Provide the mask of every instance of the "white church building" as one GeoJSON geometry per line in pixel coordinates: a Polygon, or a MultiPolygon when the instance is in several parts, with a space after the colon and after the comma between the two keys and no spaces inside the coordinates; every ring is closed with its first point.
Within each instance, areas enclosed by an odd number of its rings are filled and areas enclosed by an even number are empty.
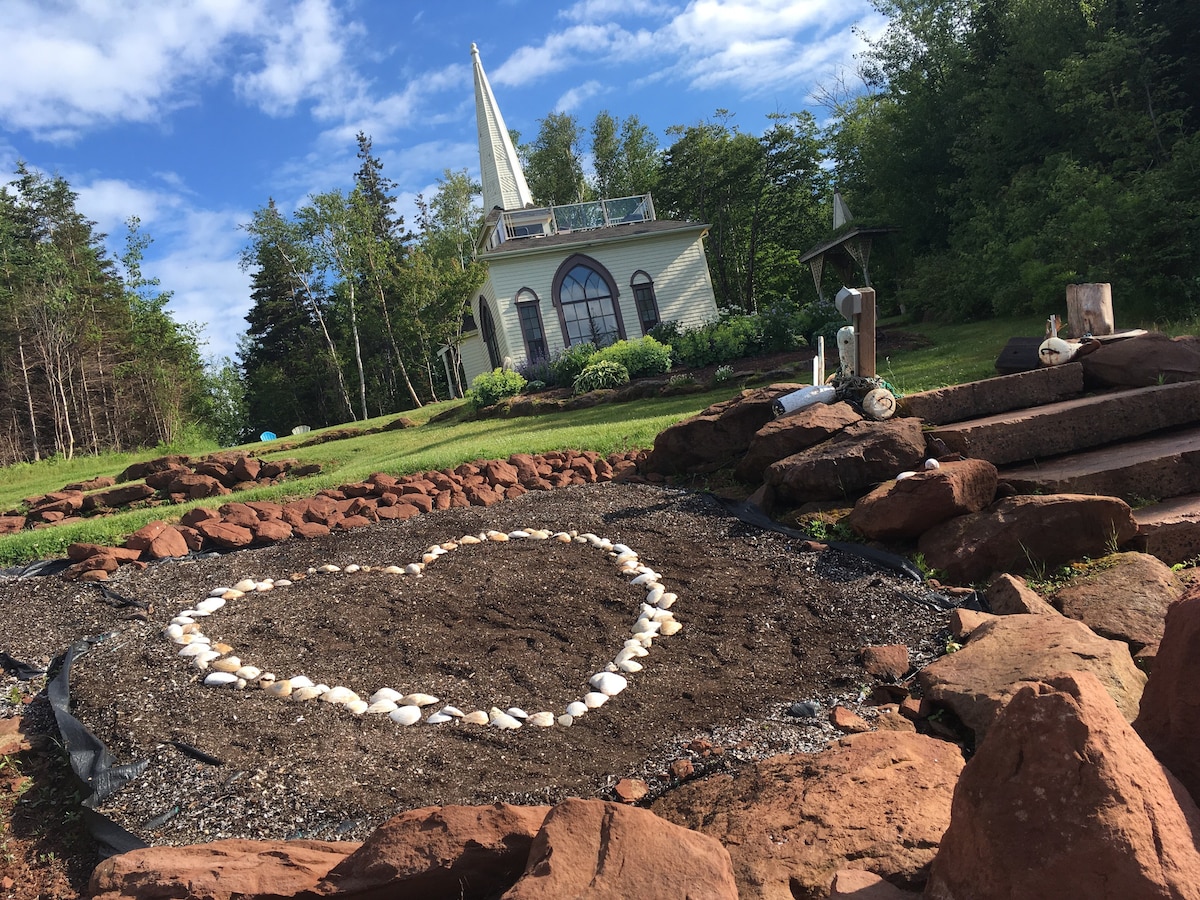
{"type": "Polygon", "coordinates": [[[718,316],[703,245],[707,224],[657,219],[650,194],[550,207],[536,207],[507,129],[481,63],[476,45],[471,47],[485,219],[476,246],[476,258],[487,263],[488,277],[465,325],[460,357],[467,381],[501,366],[553,355],[565,347],[590,340],[601,347],[620,339],[638,339],[661,321],[675,321],[685,328],[697,326],[718,316]]]}

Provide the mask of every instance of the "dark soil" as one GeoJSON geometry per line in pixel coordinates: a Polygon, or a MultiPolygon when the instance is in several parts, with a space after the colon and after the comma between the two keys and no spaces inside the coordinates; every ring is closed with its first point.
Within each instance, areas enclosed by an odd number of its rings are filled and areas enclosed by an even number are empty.
{"type": "Polygon", "coordinates": [[[119,571],[106,598],[99,588],[50,578],[0,578],[1,649],[17,659],[47,661],[80,637],[111,633],[78,660],[72,674],[73,710],[122,762],[149,759],[147,771],[99,809],[149,844],[183,844],[229,837],[359,839],[401,809],[448,803],[553,803],[567,796],[610,797],[618,778],[642,777],[653,786],[648,802],[671,785],[666,769],[678,757],[690,757],[701,773],[778,753],[822,749],[834,735],[824,713],[837,702],[857,708],[871,684],[856,658],[862,645],[906,643],[919,667],[944,646],[946,617],[917,602],[921,587],[838,551],[806,552],[790,538],[741,524],[709,496],[643,485],[607,484],[536,493],[486,509],[456,509],[325,538],[119,571]],[[231,644],[241,659],[284,677],[300,674],[368,696],[379,687],[432,693],[465,711],[510,706],[561,713],[623,647],[644,596],[603,552],[585,543],[523,540],[460,547],[436,560],[421,577],[386,575],[379,568],[419,561],[427,546],[489,529],[509,531],[523,526],[590,532],[631,547],[680,598],[673,610],[684,629],[657,640],[625,691],[570,726],[507,731],[463,724],[398,726],[383,715],[354,716],[340,706],[272,698],[259,689],[209,688],[161,633],[172,617],[218,588],[246,578],[293,578],[294,584],[235,600],[202,623],[210,638],[231,644]],[[797,700],[817,700],[824,714],[806,720],[787,713],[797,700]],[[371,572],[307,574],[326,564],[371,566],[371,572]],[[120,597],[149,604],[149,612],[120,604],[120,597]],[[200,762],[191,747],[220,763],[200,762]]]}

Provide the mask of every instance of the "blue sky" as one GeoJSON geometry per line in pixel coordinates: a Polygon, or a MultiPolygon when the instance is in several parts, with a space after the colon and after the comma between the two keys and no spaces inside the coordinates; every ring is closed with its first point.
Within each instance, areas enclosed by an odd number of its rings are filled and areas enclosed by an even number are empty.
{"type": "Polygon", "coordinates": [[[201,325],[205,356],[233,356],[249,305],[248,275],[236,263],[245,237],[238,227],[271,197],[288,210],[315,192],[351,185],[359,129],[371,135],[386,174],[399,184],[399,207],[410,218],[416,194],[430,195],[443,168],[478,170],[469,46],[475,42],[508,125],[530,140],[540,119],[553,110],[574,112],[585,127],[602,108],[620,118],[636,113],[666,147],[665,128],[711,118],[717,108],[729,109],[742,131],[761,132],[768,113],[813,108],[812,90],[851,76],[864,34],[878,36],[884,24],[866,0],[577,0],[444,0],[438,4],[403,0],[2,0],[0,18],[0,164],[7,182],[19,158],[41,172],[62,174],[79,194],[78,208],[109,234],[114,253],[122,246],[125,220],[135,214],[153,240],[144,269],[174,295],[169,307],[176,319],[201,325]]]}

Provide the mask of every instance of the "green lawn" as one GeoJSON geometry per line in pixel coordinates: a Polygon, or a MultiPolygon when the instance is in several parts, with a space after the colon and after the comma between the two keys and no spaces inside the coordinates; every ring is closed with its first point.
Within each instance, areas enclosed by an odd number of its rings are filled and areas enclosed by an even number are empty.
{"type": "MultiPolygon", "coordinates": [[[[704,393],[599,405],[588,409],[529,417],[429,422],[431,418],[461,405],[462,401],[434,405],[407,414],[419,427],[363,435],[297,448],[300,438],[281,438],[269,453],[261,442],[250,446],[265,459],[284,457],[322,464],[322,474],[238,494],[238,500],[280,500],[311,495],[319,489],[361,480],[375,472],[399,474],[451,467],[473,459],[506,457],[515,452],[540,452],[568,448],[594,450],[601,453],[653,446],[654,437],[667,426],[737,393],[742,385],[731,382],[704,393]]],[[[922,325],[902,327],[931,339],[933,346],[878,359],[878,373],[904,394],[994,375],[993,362],[1010,336],[1042,334],[1040,319],[996,320],[957,326],[922,325]]],[[[185,505],[132,510],[75,524],[0,537],[0,567],[38,558],[62,556],[71,542],[119,543],[125,536],[157,518],[176,518],[194,505],[218,505],[226,500],[216,498],[185,505]]],[[[201,455],[214,447],[161,448],[135,453],[21,464],[0,470],[0,510],[18,508],[24,498],[39,496],[69,483],[103,475],[115,476],[133,461],[153,458],[170,451],[201,455]]],[[[356,425],[365,429],[396,417],[391,416],[356,425]]],[[[806,366],[800,366],[795,380],[805,380],[806,366]]]]}

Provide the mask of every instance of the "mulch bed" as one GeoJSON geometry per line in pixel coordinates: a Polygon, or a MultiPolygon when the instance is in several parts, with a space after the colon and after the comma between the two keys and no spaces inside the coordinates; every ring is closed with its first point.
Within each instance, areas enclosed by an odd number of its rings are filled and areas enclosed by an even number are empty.
{"type": "Polygon", "coordinates": [[[641,777],[653,786],[645,802],[671,788],[670,763],[683,756],[702,774],[778,753],[822,749],[835,734],[824,716],[805,720],[788,714],[798,699],[857,707],[871,686],[857,658],[863,645],[905,643],[920,666],[944,647],[946,616],[914,601],[921,587],[838,551],[808,552],[797,541],[732,520],[711,496],[649,485],[604,483],[535,493],[489,508],[454,509],[329,537],[121,571],[107,588],[150,609],[121,605],[95,587],[50,578],[0,579],[6,653],[31,661],[53,657],[78,637],[111,633],[77,661],[72,680],[73,711],[122,762],[149,759],[146,772],[107,801],[99,810],[150,844],[183,844],[231,837],[359,840],[398,810],[445,803],[552,803],[569,796],[610,797],[618,778],[641,777]],[[458,724],[399,727],[384,716],[355,717],[331,704],[274,699],[261,691],[208,688],[161,634],[170,618],[222,586],[246,578],[297,578],[292,585],[231,602],[203,623],[207,634],[232,645],[242,659],[286,677],[299,673],[367,695],[379,687],[426,691],[467,711],[494,706],[561,712],[623,646],[643,596],[602,552],[586,544],[528,540],[464,547],[441,556],[420,578],[367,572],[309,575],[320,564],[383,566],[417,561],[428,545],[487,530],[539,527],[588,531],[628,545],[677,593],[680,634],[658,640],[625,691],[569,726],[508,731],[458,724]],[[201,762],[191,748],[220,763],[201,762]]]}

